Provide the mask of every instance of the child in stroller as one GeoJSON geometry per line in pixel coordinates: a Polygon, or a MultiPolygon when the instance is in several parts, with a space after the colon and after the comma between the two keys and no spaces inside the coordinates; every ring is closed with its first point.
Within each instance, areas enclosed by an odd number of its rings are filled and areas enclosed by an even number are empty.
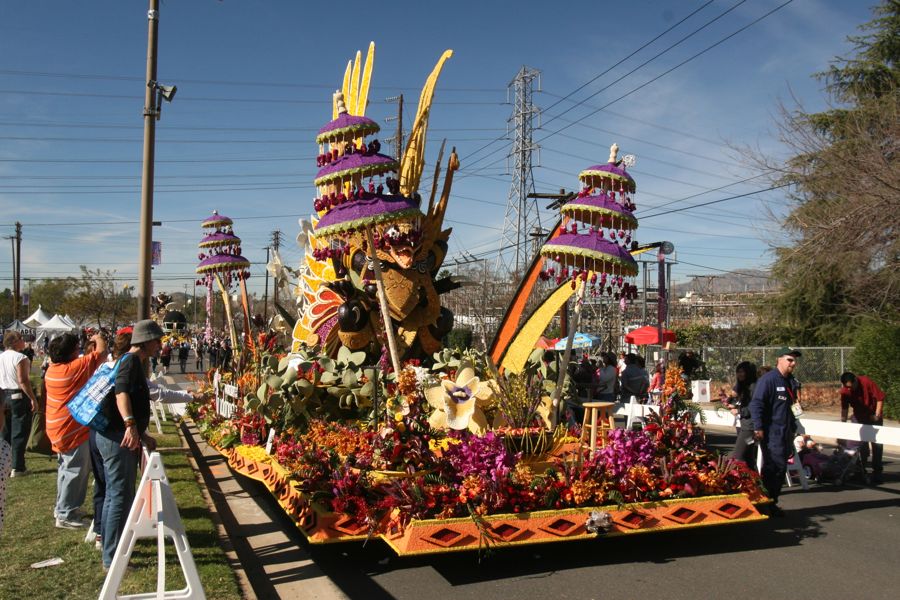
{"type": "Polygon", "coordinates": [[[822,452],[820,446],[808,435],[799,435],[793,440],[803,466],[806,477],[815,480],[819,483],[831,483],[839,486],[857,476],[864,484],[866,478],[866,471],[861,456],[860,449],[861,443],[848,440],[837,440],[838,446],[830,456],[822,452]]]}

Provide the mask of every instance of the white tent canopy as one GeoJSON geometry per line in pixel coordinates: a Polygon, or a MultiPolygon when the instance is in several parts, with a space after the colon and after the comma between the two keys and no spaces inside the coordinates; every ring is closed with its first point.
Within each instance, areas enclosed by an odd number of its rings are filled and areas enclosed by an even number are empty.
{"type": "Polygon", "coordinates": [[[68,314],[61,316],[62,321],[67,324],[74,329],[78,327],[68,314]]]}
{"type": "Polygon", "coordinates": [[[37,328],[51,320],[51,317],[47,313],[43,311],[41,306],[39,305],[38,309],[30,316],[23,321],[25,325],[32,328],[37,328]]]}
{"type": "Polygon", "coordinates": [[[52,339],[63,333],[74,331],[75,327],[71,326],[64,321],[60,315],[56,315],[44,324],[37,328],[36,342],[40,342],[45,337],[52,339]]]}
{"type": "Polygon", "coordinates": [[[15,320],[3,329],[6,331],[16,331],[24,333],[33,333],[34,328],[29,327],[19,320],[15,320]]]}

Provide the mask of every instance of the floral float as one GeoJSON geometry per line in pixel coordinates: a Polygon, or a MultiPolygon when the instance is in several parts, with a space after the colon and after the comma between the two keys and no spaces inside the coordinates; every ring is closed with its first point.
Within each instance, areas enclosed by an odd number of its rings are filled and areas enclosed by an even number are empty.
{"type": "Polygon", "coordinates": [[[206,286],[206,314],[205,337],[208,342],[213,338],[211,319],[213,304],[213,281],[217,284],[221,293],[228,323],[232,346],[236,350],[234,358],[239,359],[241,354],[231,314],[229,291],[234,284],[239,284],[242,294],[245,323],[244,331],[249,332],[250,328],[246,282],[249,277],[250,262],[241,255],[241,239],[233,233],[233,220],[215,211],[200,224],[206,233],[198,245],[199,251],[196,272],[201,278],[194,284],[206,286]]]}
{"type": "Polygon", "coordinates": [[[382,153],[379,140],[368,137],[379,132],[379,125],[364,115],[374,61],[374,44],[370,45],[365,63],[361,65],[361,53],[347,68],[342,89],[333,96],[332,120],[319,130],[316,140],[319,145],[315,183],[318,194],[312,204],[316,214],[301,241],[307,250],[300,289],[301,315],[294,329],[294,351],[303,345],[323,347],[333,357],[341,347],[366,353],[370,365],[381,359],[399,373],[402,360],[413,358],[427,361],[441,347],[440,340],[453,326],[452,314],[440,304],[440,294],[458,287],[449,277],[438,280],[437,275],[445,257],[450,230],[442,228],[454,172],[459,165],[455,152],[451,152],[442,189],[438,196],[439,171],[435,176],[426,207],[418,187],[424,167],[425,138],[435,84],[446,60],[453,54],[446,50],[425,83],[406,150],[396,159],[382,153]]]}
{"type": "MultiPolygon", "coordinates": [[[[665,399],[641,430],[613,430],[604,446],[587,460],[580,460],[578,431],[555,426],[552,404],[565,387],[565,372],[542,350],[535,350],[520,371],[499,373],[491,359],[479,351],[441,348],[440,337],[453,320],[440,306],[439,294],[453,283],[436,279],[450,231],[441,229],[457,160],[452,153],[440,197],[435,184],[426,205],[417,194],[433,87],[449,50],[426,82],[411,140],[399,161],[386,156],[373,138],[379,127],[364,115],[374,46],[364,64],[350,63],[342,90],[333,97],[333,120],[319,131],[316,215],[300,235],[307,248],[299,291],[303,302],[289,355],[255,349],[255,361],[241,378],[242,399],[228,420],[216,412],[213,401],[190,405],[189,413],[208,442],[224,454],[234,470],[262,481],[312,544],[379,537],[403,555],[477,549],[486,546],[542,543],[764,519],[756,505],[765,500],[757,475],[743,463],[726,460],[708,448],[674,366],[667,375],[665,399]],[[260,450],[273,432],[271,453],[260,450]]],[[[582,171],[583,192],[561,209],[569,228],[541,250],[549,262],[544,276],[577,288],[581,300],[587,289],[623,302],[633,295],[634,262],[628,250],[632,243],[634,183],[613,148],[609,163],[582,171]]]]}
{"type": "MultiPolygon", "coordinates": [[[[632,247],[632,232],[639,225],[633,214],[635,207],[631,197],[636,188],[634,181],[625,169],[624,160],[618,160],[618,145],[612,144],[608,164],[589,167],[578,175],[583,187],[577,197],[562,205],[560,212],[565,219],[562,233],[547,241],[540,250],[548,265],[541,275],[544,280],[554,278],[558,286],[567,280],[573,290],[577,290],[573,322],[570,326],[558,382],[553,398],[554,409],[558,406],[570,363],[574,334],[578,327],[586,290],[590,287],[592,295],[607,295],[620,302],[623,308],[626,301],[635,297],[637,288],[627,279],[638,274],[637,263],[628,250],[632,247]]],[[[550,418],[555,425],[558,410],[553,410],[550,418]]]]}

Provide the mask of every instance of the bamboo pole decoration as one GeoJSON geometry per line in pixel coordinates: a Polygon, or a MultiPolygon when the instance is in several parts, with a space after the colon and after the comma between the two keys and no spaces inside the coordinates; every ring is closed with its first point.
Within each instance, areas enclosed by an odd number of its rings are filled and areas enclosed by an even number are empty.
{"type": "Polygon", "coordinates": [[[215,279],[221,292],[226,317],[228,324],[229,335],[231,340],[232,354],[232,369],[238,364],[238,360],[240,356],[240,348],[237,343],[236,336],[236,330],[234,324],[228,291],[221,279],[220,275],[216,272],[215,279]]]}
{"type": "Polygon", "coordinates": [[[371,262],[374,271],[378,298],[390,354],[392,365],[396,374],[399,376],[400,370],[400,361],[393,329],[391,323],[391,319],[386,294],[384,287],[383,278],[380,261],[377,257],[375,247],[374,238],[371,227],[366,227],[366,233],[369,259],[371,262]]]}
{"type": "Polygon", "coordinates": [[[240,365],[241,369],[247,364],[249,355],[255,345],[252,334],[249,310],[249,299],[245,279],[240,278],[239,283],[241,294],[242,311],[244,317],[243,321],[246,340],[246,352],[242,352],[240,365]]]}
{"type": "Polygon", "coordinates": [[[551,429],[555,429],[558,422],[560,399],[567,375],[568,367],[571,357],[574,338],[575,333],[578,326],[583,305],[586,283],[581,281],[579,277],[576,281],[579,287],[576,294],[576,301],[574,309],[574,316],[570,324],[563,359],[558,376],[557,385],[552,395],[551,422],[551,429]]]}

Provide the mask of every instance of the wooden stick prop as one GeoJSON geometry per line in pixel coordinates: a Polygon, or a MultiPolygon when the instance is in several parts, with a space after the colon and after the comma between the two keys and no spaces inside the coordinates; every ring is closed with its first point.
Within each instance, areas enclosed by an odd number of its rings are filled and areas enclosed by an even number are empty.
{"type": "Polygon", "coordinates": [[[240,355],[240,348],[237,343],[236,330],[234,326],[233,318],[228,291],[221,279],[220,275],[216,272],[215,279],[221,292],[231,342],[232,352],[232,368],[234,368],[240,355]]]}
{"type": "Polygon", "coordinates": [[[425,213],[426,217],[431,214],[433,210],[441,168],[441,164],[443,157],[446,142],[446,138],[442,141],[437,160],[435,164],[435,169],[427,211],[425,213]]]}
{"type": "Polygon", "coordinates": [[[390,354],[392,365],[396,374],[399,376],[400,370],[400,363],[399,356],[392,326],[390,313],[383,281],[383,276],[380,261],[377,256],[372,228],[367,226],[366,231],[368,250],[368,255],[374,271],[378,298],[390,354]]]}
{"type": "MultiPolygon", "coordinates": [[[[239,283],[241,294],[242,309],[244,318],[244,328],[246,339],[246,350],[248,357],[255,344],[253,338],[250,320],[249,309],[249,299],[245,279],[239,279],[239,283]]],[[[241,369],[245,365],[248,359],[242,351],[241,364],[241,369]]]]}
{"type": "Polygon", "coordinates": [[[552,395],[551,422],[551,429],[555,429],[558,421],[560,399],[568,372],[568,366],[570,362],[574,337],[576,331],[579,324],[580,316],[583,305],[586,283],[580,280],[576,280],[579,287],[577,292],[573,318],[568,333],[563,359],[558,376],[557,386],[552,395]]]}

